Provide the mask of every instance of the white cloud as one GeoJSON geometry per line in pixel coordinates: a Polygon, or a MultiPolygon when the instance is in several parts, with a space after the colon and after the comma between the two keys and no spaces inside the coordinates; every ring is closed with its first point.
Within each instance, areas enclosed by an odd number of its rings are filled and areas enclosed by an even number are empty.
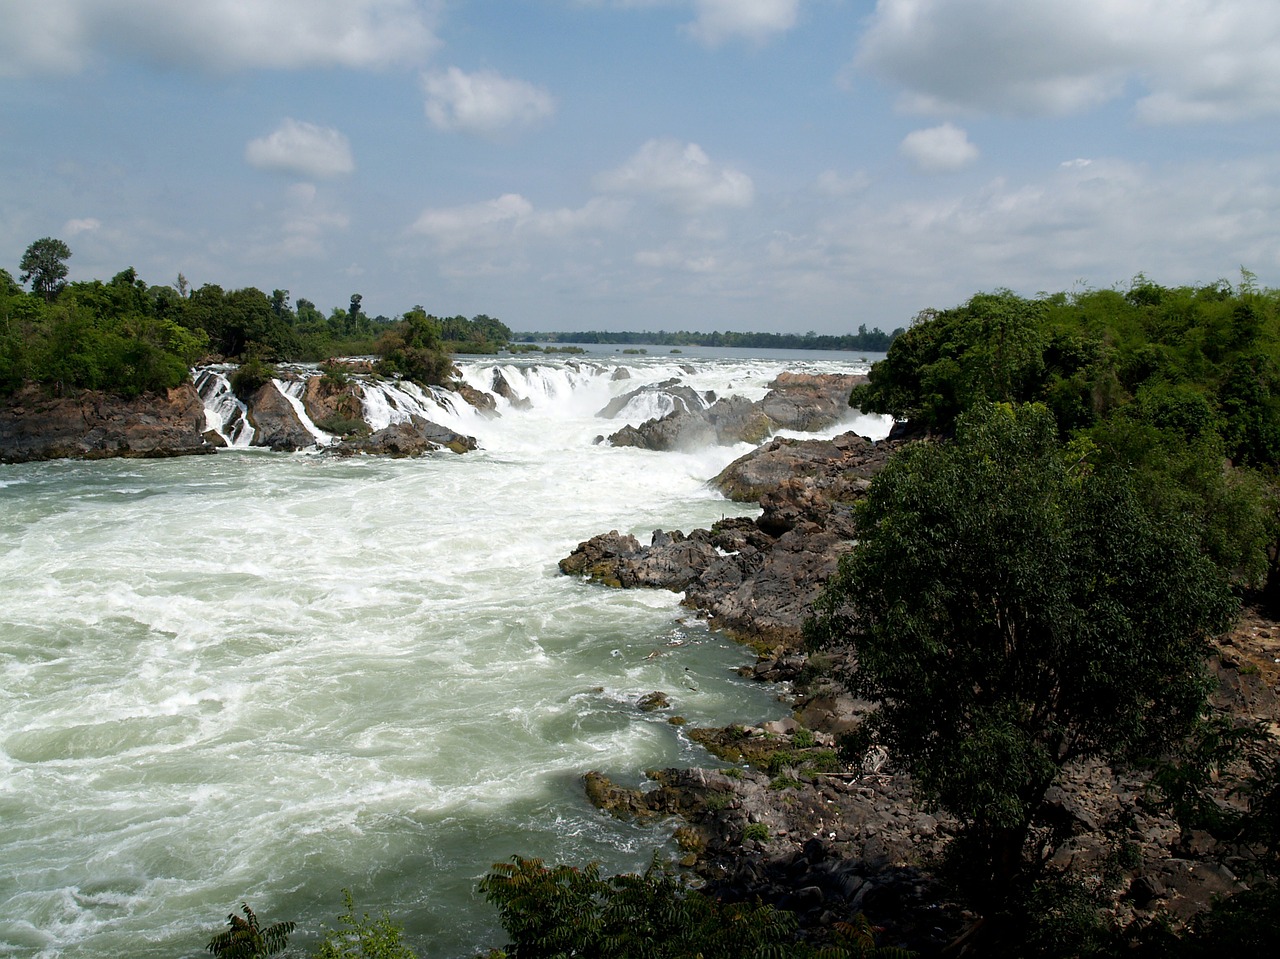
{"type": "Polygon", "coordinates": [[[796,25],[802,0],[574,0],[579,6],[594,7],[604,6],[621,9],[648,9],[658,7],[689,7],[694,18],[681,28],[685,33],[708,47],[717,47],[731,40],[740,39],[756,45],[762,45],[777,35],[789,31],[796,25]]]}
{"type": "Polygon", "coordinates": [[[439,44],[434,33],[442,5],[440,0],[202,0],[198,3],[176,3],[169,0],[0,0],[0,76],[78,72],[99,56],[123,56],[171,66],[194,66],[223,70],[254,68],[288,69],[335,66],[362,69],[420,60],[439,44]]]}
{"type": "Polygon", "coordinates": [[[286,118],[276,130],[267,136],[250,141],[246,147],[245,158],[253,166],[259,169],[321,179],[351,173],[355,168],[349,141],[345,135],[335,129],[286,118]]]}
{"type": "Polygon", "coordinates": [[[1030,3],[1025,0],[880,0],[859,45],[855,65],[902,86],[907,110],[932,113],[972,110],[1036,115],[1069,113],[1089,109],[1120,96],[1135,85],[1147,91],[1137,102],[1138,117],[1151,123],[1234,120],[1280,112],[1280,5],[1268,0],[1075,0],[1070,3],[1030,3]]]}
{"type": "Polygon", "coordinates": [[[101,221],[95,218],[77,218],[69,221],[64,225],[63,232],[67,235],[74,236],[87,232],[99,230],[102,226],[101,221]]]}
{"type": "Polygon", "coordinates": [[[960,169],[974,161],[979,156],[979,150],[968,140],[967,132],[949,123],[934,127],[915,131],[905,137],[899,147],[899,152],[923,172],[952,172],[960,169]]]}
{"type": "Polygon", "coordinates": [[[622,166],[597,177],[597,187],[605,192],[651,196],[681,213],[694,214],[716,207],[742,208],[750,206],[754,198],[754,184],[749,176],[730,167],[714,164],[700,146],[692,143],[684,144],[672,139],[654,139],[648,141],[622,166]]]}
{"type": "Polygon", "coordinates": [[[869,187],[871,180],[869,175],[864,171],[857,171],[850,175],[843,175],[834,170],[826,170],[817,178],[815,186],[819,193],[831,197],[841,197],[853,195],[861,192],[869,187]]]}
{"type": "Polygon", "coordinates": [[[729,40],[741,38],[753,43],[762,44],[776,35],[792,29],[796,22],[800,0],[694,0],[695,20],[685,28],[691,36],[708,46],[717,46],[729,40]]]}
{"type": "Polygon", "coordinates": [[[629,209],[626,203],[605,198],[594,198],[581,207],[538,211],[531,202],[520,194],[508,193],[484,202],[444,208],[430,208],[424,211],[410,228],[409,232],[430,238],[440,251],[495,249],[515,246],[527,239],[546,238],[564,239],[577,235],[616,228],[629,209]]]}
{"type": "Polygon", "coordinates": [[[469,74],[452,66],[446,71],[424,75],[423,84],[427,99],[425,108],[428,119],[438,128],[489,137],[533,126],[554,114],[555,102],[547,91],[525,81],[508,78],[489,70],[469,74]]]}
{"type": "Polygon", "coordinates": [[[882,202],[872,194],[832,208],[816,222],[808,244],[814,268],[835,277],[877,276],[896,298],[909,289],[916,308],[953,306],[974,292],[1003,286],[1028,293],[1070,289],[1079,277],[1102,288],[1143,271],[1163,284],[1202,283],[1231,274],[1239,265],[1273,271],[1280,262],[1280,245],[1271,226],[1280,201],[1276,162],[1246,161],[1215,165],[1186,164],[1157,169],[1113,159],[1096,159],[1086,164],[1068,162],[1037,178],[1017,182],[995,179],[976,189],[926,198],[882,202]]]}

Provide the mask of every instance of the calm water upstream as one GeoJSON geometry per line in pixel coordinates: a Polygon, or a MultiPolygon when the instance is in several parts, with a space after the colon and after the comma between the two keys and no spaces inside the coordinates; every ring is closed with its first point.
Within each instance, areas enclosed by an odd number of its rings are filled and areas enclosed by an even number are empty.
{"type": "MultiPolygon", "coordinates": [[[[698,356],[625,357],[631,380],[613,380],[612,369],[545,359],[509,365],[505,375],[530,406],[487,421],[465,409],[438,418],[480,440],[480,451],[405,461],[237,450],[170,461],[51,462],[0,469],[0,956],[173,957],[200,955],[209,937],[245,899],[265,920],[297,920],[296,953],[310,947],[319,924],[335,920],[347,887],[361,910],[392,913],[422,958],[468,956],[504,940],[494,912],[474,891],[490,864],[516,853],[558,861],[600,861],[608,871],[642,868],[670,831],[611,822],[586,805],[577,777],[596,767],[634,784],[645,767],[709,760],[661,715],[643,715],[633,704],[645,692],[662,689],[691,723],[718,724],[783,715],[776,692],[735,676],[747,653],[705,629],[668,593],[610,591],[558,575],[555,563],[584,538],[614,528],[647,538],[653,529],[704,527],[722,516],[757,512],[725,501],[703,483],[747,447],[660,454],[593,444],[594,438],[663,411],[640,402],[610,422],[594,415],[613,395],[675,375],[699,389],[759,397],[780,370],[863,371],[868,364],[812,355],[798,361],[698,356]]],[[[487,388],[495,363],[465,362],[466,378],[487,388]]]]}

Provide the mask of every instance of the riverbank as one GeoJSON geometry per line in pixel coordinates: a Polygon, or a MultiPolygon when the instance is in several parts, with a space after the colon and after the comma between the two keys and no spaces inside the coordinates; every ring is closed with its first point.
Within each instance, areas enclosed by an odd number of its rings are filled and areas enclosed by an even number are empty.
{"type": "MultiPolygon", "coordinates": [[[[610,814],[644,822],[675,815],[682,823],[676,834],[685,865],[718,897],[766,902],[794,910],[808,933],[819,938],[860,911],[884,931],[881,941],[933,955],[960,934],[971,919],[937,875],[938,860],[957,828],[952,820],[915,802],[910,783],[884,754],[852,755],[838,747],[869,708],[846,694],[835,678],[842,664],[839,655],[809,656],[800,643],[800,627],[812,600],[850,545],[852,507],[901,440],[875,443],[848,433],[828,441],[776,440],[736,461],[713,484],[738,499],[759,498],[760,516],[723,521],[706,530],[657,532],[648,547],[613,532],[588,539],[560,563],[562,571],[614,586],[684,590],[684,602],[759,651],[753,677],[781,685],[793,708],[793,719],[688,732],[721,761],[716,767],[652,771],[650,788],[622,789],[595,773],[583,779],[590,801],[610,814]]],[[[1049,793],[1049,813],[1061,839],[1051,863],[1078,876],[1116,928],[1161,918],[1179,926],[1218,898],[1247,888],[1239,852],[1202,832],[1185,830],[1151,803],[1146,774],[1091,762],[1075,764],[1049,793]]],[[[1247,609],[1233,630],[1218,640],[1211,662],[1215,705],[1243,723],[1280,724],[1280,626],[1247,609]]]]}

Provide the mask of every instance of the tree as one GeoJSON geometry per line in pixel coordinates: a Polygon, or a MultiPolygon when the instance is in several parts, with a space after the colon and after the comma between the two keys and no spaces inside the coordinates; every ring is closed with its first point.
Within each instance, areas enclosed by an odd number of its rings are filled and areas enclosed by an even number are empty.
{"type": "Polygon", "coordinates": [[[958,419],[953,442],[916,444],[893,458],[873,483],[857,515],[858,541],[826,588],[806,631],[814,646],[852,645],[857,661],[845,679],[852,690],[877,704],[864,736],[885,744],[928,801],[955,814],[963,825],[960,849],[969,856],[967,879],[981,909],[997,912],[1052,848],[1039,816],[1047,790],[1068,763],[1094,756],[1118,762],[1157,754],[1182,738],[1200,716],[1205,702],[1207,638],[1227,627],[1237,605],[1225,572],[1205,556],[1195,532],[1144,507],[1130,472],[1065,457],[1057,442],[1053,417],[1045,407],[983,404],[958,419]]]}
{"type": "Polygon", "coordinates": [[[374,347],[380,358],[379,371],[385,374],[399,375],[426,385],[440,385],[453,371],[452,359],[443,349],[440,337],[440,322],[436,317],[427,315],[421,307],[415,307],[404,315],[402,321],[381,336],[374,347]]]}
{"type": "Polygon", "coordinates": [[[32,243],[25,252],[20,262],[21,282],[25,283],[30,281],[32,292],[40,294],[48,301],[54,300],[64,287],[68,271],[65,261],[73,254],[65,242],[51,237],[45,237],[32,243]]]}

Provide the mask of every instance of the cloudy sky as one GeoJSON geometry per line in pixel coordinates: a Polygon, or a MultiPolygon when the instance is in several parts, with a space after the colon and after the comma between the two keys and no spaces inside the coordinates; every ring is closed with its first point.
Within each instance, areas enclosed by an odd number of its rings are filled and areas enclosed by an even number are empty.
{"type": "Polygon", "coordinates": [[[12,272],[30,241],[51,234],[70,244],[72,279],[106,278],[131,265],[149,282],[285,288],[327,310],[361,292],[367,312],[396,315],[417,303],[438,314],[493,314],[517,329],[675,329],[851,332],[860,324],[892,330],[925,308],[954,306],[976,291],[1007,287],[1023,293],[1126,285],[1136,272],[1168,285],[1238,279],[1242,265],[1267,286],[1280,286],[1280,2],[1268,0],[204,0],[0,0],[0,265],[12,272]]]}

